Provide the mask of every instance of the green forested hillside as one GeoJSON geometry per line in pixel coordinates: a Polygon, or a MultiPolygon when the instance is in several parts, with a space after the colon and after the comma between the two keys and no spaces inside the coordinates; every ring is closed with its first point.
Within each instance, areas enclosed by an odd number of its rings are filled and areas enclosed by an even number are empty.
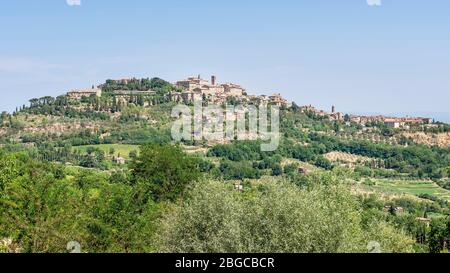
{"type": "MultiPolygon", "coordinates": [[[[369,124],[364,130],[359,125],[330,120],[308,113],[301,112],[296,105],[281,110],[281,140],[279,148],[273,152],[261,152],[260,141],[233,141],[220,144],[204,141],[173,142],[170,133],[172,122],[171,111],[175,103],[170,100],[170,93],[179,91],[166,81],[156,78],[131,81],[125,84],[109,81],[102,85],[105,95],[72,100],[65,97],[32,99],[30,105],[21,107],[11,114],[3,113],[0,118],[0,252],[67,252],[67,242],[79,241],[83,252],[367,252],[369,242],[378,242],[384,252],[447,252],[450,229],[450,152],[449,148],[416,144],[413,139],[401,138],[402,131],[387,128],[382,124],[369,124]],[[115,94],[116,90],[151,90],[156,92],[126,96],[115,94]],[[349,155],[330,160],[329,153],[349,155]]],[[[447,125],[439,124],[435,130],[447,130],[447,125]]]]}

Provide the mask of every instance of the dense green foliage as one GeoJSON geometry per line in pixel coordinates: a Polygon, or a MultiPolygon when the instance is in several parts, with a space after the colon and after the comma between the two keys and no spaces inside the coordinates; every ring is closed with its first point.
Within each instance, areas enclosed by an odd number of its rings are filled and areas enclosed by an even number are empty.
{"type": "MultiPolygon", "coordinates": [[[[35,161],[23,153],[0,153],[0,237],[13,239],[14,244],[7,247],[10,251],[33,252],[65,252],[67,243],[74,240],[81,243],[83,251],[94,252],[141,252],[145,251],[208,252],[365,252],[369,241],[381,242],[383,252],[409,252],[413,250],[413,237],[422,244],[427,244],[431,252],[442,251],[449,237],[448,229],[449,219],[434,220],[429,229],[416,221],[414,215],[423,215],[423,206],[409,200],[399,200],[388,205],[403,206],[408,213],[400,215],[383,211],[385,203],[377,199],[357,199],[341,181],[342,176],[319,175],[305,176],[298,186],[288,181],[263,178],[255,186],[247,185],[243,192],[234,190],[229,183],[210,181],[191,182],[199,178],[200,160],[185,155],[177,146],[163,146],[154,144],[143,146],[139,156],[134,160],[131,172],[116,172],[109,174],[65,167],[61,165],[35,161]]],[[[434,209],[426,207],[429,213],[434,209]]]]}
{"type": "MultiPolygon", "coordinates": [[[[31,99],[30,106],[19,107],[12,115],[5,112],[0,115],[0,251],[33,252],[67,252],[66,244],[71,241],[80,242],[83,252],[368,252],[368,242],[377,241],[385,252],[446,252],[449,246],[450,208],[447,190],[450,183],[450,149],[415,144],[413,140],[400,135],[401,131],[377,123],[362,125],[329,120],[312,112],[302,112],[298,106],[281,110],[281,144],[275,152],[261,152],[261,141],[234,141],[228,144],[211,146],[207,141],[185,141],[176,146],[170,137],[171,111],[170,93],[179,91],[171,84],[158,78],[118,81],[108,80],[102,87],[103,97],[90,96],[75,100],[63,96],[31,99]],[[365,157],[353,163],[330,159],[330,152],[339,152],[345,155],[365,157]],[[134,91],[127,95],[117,91],[134,91]],[[391,192],[386,185],[396,188],[391,192]]],[[[427,127],[413,126],[411,132],[447,132],[449,127],[443,123],[427,127]]],[[[229,99],[229,103],[236,104],[237,100],[229,99]]]]}
{"type": "Polygon", "coordinates": [[[32,252],[67,252],[66,246],[69,241],[79,241],[83,251],[96,252],[122,252],[151,251],[151,243],[147,240],[152,233],[159,206],[150,200],[146,203],[140,203],[134,198],[137,189],[127,184],[109,182],[108,176],[98,172],[69,170],[61,166],[37,162],[21,154],[6,155],[2,153],[0,161],[1,168],[0,213],[0,237],[14,239],[14,245],[9,247],[9,251],[32,252]]]}
{"type": "Polygon", "coordinates": [[[407,147],[395,146],[383,144],[376,144],[366,141],[340,141],[336,139],[316,134],[311,134],[311,140],[324,146],[324,152],[339,151],[364,156],[383,159],[385,168],[397,170],[400,172],[407,173],[417,177],[443,178],[446,174],[444,169],[450,165],[450,150],[436,147],[428,147],[420,145],[415,145],[407,147]]]}
{"type": "Polygon", "coordinates": [[[155,78],[149,79],[150,78],[138,79],[135,78],[124,81],[108,80],[101,86],[102,90],[106,92],[110,92],[120,90],[126,90],[147,91],[151,90],[154,91],[161,91],[159,92],[169,91],[173,89],[173,85],[166,81],[159,78],[155,78]]]}
{"type": "Polygon", "coordinates": [[[151,144],[142,146],[138,157],[134,159],[131,165],[132,173],[131,183],[136,184],[141,188],[142,192],[141,198],[145,199],[151,196],[156,200],[174,200],[181,194],[188,183],[198,180],[200,173],[198,170],[197,160],[191,158],[184,153],[180,147],[154,144],[151,144]]]}
{"type": "Polygon", "coordinates": [[[343,185],[336,184],[320,185],[308,190],[298,188],[289,183],[269,180],[259,187],[242,193],[234,191],[228,186],[220,182],[208,182],[195,184],[187,200],[165,216],[162,225],[163,232],[159,234],[159,241],[163,250],[167,252],[208,252],[223,252],[230,253],[241,252],[264,253],[283,252],[294,253],[303,252],[326,253],[349,252],[366,252],[368,243],[372,241],[382,242],[384,252],[411,252],[413,241],[405,236],[394,231],[392,227],[378,223],[365,228],[361,225],[360,210],[355,199],[343,185]]]}

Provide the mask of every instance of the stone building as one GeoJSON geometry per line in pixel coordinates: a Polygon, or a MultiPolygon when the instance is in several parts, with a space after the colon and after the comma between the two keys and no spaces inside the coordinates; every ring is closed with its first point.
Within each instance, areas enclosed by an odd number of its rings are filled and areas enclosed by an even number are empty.
{"type": "Polygon", "coordinates": [[[117,95],[152,95],[156,94],[156,91],[150,90],[146,91],[136,90],[114,90],[113,93],[117,95]]]}
{"type": "Polygon", "coordinates": [[[273,105],[280,106],[280,107],[289,105],[288,104],[288,101],[282,97],[280,93],[275,93],[271,96],[269,96],[270,103],[273,105]]]}
{"type": "Polygon", "coordinates": [[[187,91],[182,93],[181,94],[181,99],[186,103],[188,103],[196,101],[202,100],[203,96],[201,93],[199,93],[192,91],[187,91]]]}
{"type": "Polygon", "coordinates": [[[210,82],[201,78],[200,75],[197,77],[189,77],[188,79],[176,82],[176,86],[180,88],[184,91],[181,96],[185,102],[191,102],[204,96],[209,97],[213,97],[215,96],[221,98],[228,96],[232,96],[237,97],[243,96],[245,89],[239,85],[231,83],[229,83],[218,85],[216,76],[211,76],[211,80],[210,82]]]}
{"type": "Polygon", "coordinates": [[[176,86],[188,92],[193,92],[205,94],[208,94],[223,93],[224,91],[223,87],[216,84],[216,77],[214,76],[211,77],[211,84],[209,81],[202,79],[199,74],[198,78],[193,77],[189,77],[189,78],[185,80],[179,81],[176,84],[176,86]]]}
{"type": "Polygon", "coordinates": [[[384,120],[384,122],[387,127],[394,128],[396,129],[401,127],[405,125],[405,123],[399,121],[399,119],[390,118],[392,119],[390,119],[388,118],[384,120]]]}
{"type": "Polygon", "coordinates": [[[222,84],[222,86],[224,89],[224,93],[229,96],[234,96],[239,97],[244,95],[245,91],[245,89],[239,85],[231,83],[225,83],[227,84],[222,84]]]}
{"type": "Polygon", "coordinates": [[[89,97],[93,95],[98,96],[96,97],[101,97],[102,93],[102,90],[94,87],[89,89],[84,89],[72,90],[67,93],[67,97],[74,99],[80,99],[83,97],[89,97]]]}

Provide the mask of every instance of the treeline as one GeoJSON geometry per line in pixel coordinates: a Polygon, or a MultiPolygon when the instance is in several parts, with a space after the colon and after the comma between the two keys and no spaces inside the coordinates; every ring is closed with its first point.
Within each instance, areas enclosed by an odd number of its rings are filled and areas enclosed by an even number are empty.
{"type": "MultiPolygon", "coordinates": [[[[81,118],[106,120],[110,117],[106,112],[114,113],[122,111],[125,107],[131,104],[139,106],[164,104],[171,102],[169,93],[177,89],[170,83],[158,78],[147,79],[132,79],[125,82],[112,80],[108,80],[101,86],[105,94],[101,98],[94,95],[82,97],[80,101],[75,101],[63,95],[55,98],[50,96],[35,98],[29,100],[30,105],[17,108],[14,114],[21,112],[38,115],[45,115],[62,116],[70,118],[81,118]],[[128,95],[115,94],[112,92],[118,90],[155,91],[155,94],[126,94],[128,95]]],[[[8,118],[5,113],[1,118],[2,122],[8,118]]]]}
{"type": "MultiPolygon", "coordinates": [[[[55,99],[51,97],[30,100],[30,107],[23,106],[13,114],[21,113],[39,115],[63,116],[67,118],[75,118],[97,120],[106,120],[110,119],[110,115],[107,113],[113,113],[120,112],[127,109],[131,105],[143,107],[146,106],[153,106],[165,104],[172,102],[169,95],[149,94],[135,94],[119,95],[111,94],[100,97],[94,96],[84,96],[78,101],[68,100],[68,98],[64,96],[60,96],[55,99]]],[[[0,121],[8,121],[7,112],[0,119],[0,121]]],[[[122,118],[119,122],[125,122],[122,118]]]]}
{"type": "Polygon", "coordinates": [[[0,244],[0,252],[66,252],[68,242],[75,241],[80,242],[83,252],[152,252],[157,247],[152,240],[156,230],[159,229],[158,219],[165,203],[178,198],[188,182],[193,182],[199,178],[198,161],[185,155],[178,147],[153,145],[144,147],[141,152],[142,156],[133,162],[133,171],[125,173],[121,172],[108,175],[100,172],[66,168],[62,165],[47,163],[35,160],[23,153],[6,153],[0,150],[0,240],[4,242],[11,241],[11,244],[0,244]]]}
{"type": "Polygon", "coordinates": [[[170,83],[166,81],[156,77],[151,79],[148,78],[138,79],[135,78],[126,80],[106,80],[105,84],[101,85],[102,91],[107,92],[111,92],[121,90],[126,90],[147,91],[152,90],[161,93],[168,93],[176,88],[170,83]]]}
{"type": "Polygon", "coordinates": [[[423,132],[428,133],[446,133],[450,132],[450,126],[449,124],[441,123],[436,123],[434,127],[425,127],[423,130],[423,132]]]}
{"type": "Polygon", "coordinates": [[[414,238],[416,242],[416,251],[421,252],[428,252],[433,253],[448,252],[450,249],[450,216],[448,216],[450,212],[450,206],[448,202],[429,195],[421,195],[421,198],[428,199],[434,202],[418,202],[408,198],[399,198],[388,201],[382,201],[374,195],[367,197],[360,196],[365,216],[385,221],[390,223],[398,229],[404,231],[410,236],[414,238]],[[447,216],[430,218],[428,214],[437,213],[447,216]]]}
{"type": "Polygon", "coordinates": [[[106,161],[105,154],[101,149],[95,148],[89,149],[86,154],[79,151],[78,146],[83,146],[105,144],[113,144],[117,143],[137,145],[148,144],[167,144],[171,142],[170,131],[158,130],[151,128],[145,129],[132,129],[128,130],[111,132],[107,137],[100,137],[101,132],[95,133],[89,130],[83,130],[78,133],[65,136],[61,136],[55,135],[53,140],[49,141],[48,135],[36,135],[34,134],[24,135],[22,140],[26,143],[33,143],[33,148],[30,147],[26,150],[29,155],[36,159],[43,161],[67,163],[72,163],[73,165],[104,170],[108,169],[112,167],[110,159],[106,161]]]}
{"type": "Polygon", "coordinates": [[[52,145],[56,147],[65,147],[66,145],[75,146],[79,146],[105,144],[115,144],[119,143],[136,145],[148,143],[167,143],[171,142],[171,137],[169,129],[160,130],[150,127],[146,127],[138,128],[132,127],[130,128],[119,129],[115,130],[106,128],[95,131],[88,129],[79,130],[78,132],[74,132],[63,134],[52,133],[30,134],[25,134],[21,137],[23,143],[33,143],[34,146],[52,145]]]}
{"type": "Polygon", "coordinates": [[[367,141],[345,141],[332,137],[311,133],[310,140],[314,143],[319,143],[323,148],[323,153],[327,153],[333,151],[337,151],[384,160],[384,168],[397,170],[402,173],[406,173],[413,177],[424,178],[434,178],[439,179],[447,176],[447,167],[450,166],[450,149],[435,147],[428,147],[424,145],[411,145],[407,147],[382,144],[377,144],[367,141]]]}
{"type": "Polygon", "coordinates": [[[75,241],[80,243],[81,251],[97,253],[106,252],[253,252],[366,252],[368,241],[379,241],[385,252],[413,252],[413,240],[385,222],[369,215],[362,221],[361,205],[345,186],[336,179],[324,177],[316,178],[319,182],[308,188],[300,188],[291,183],[270,179],[256,187],[248,186],[239,192],[225,182],[203,181],[201,173],[201,160],[187,155],[178,146],[154,144],[143,146],[138,157],[131,163],[130,171],[108,174],[95,171],[80,170],[34,160],[23,153],[0,153],[0,237],[4,243],[0,247],[0,251],[11,252],[68,252],[67,243],[75,241]]]}
{"type": "MultiPolygon", "coordinates": [[[[230,161],[243,163],[242,167],[246,167],[245,162],[259,162],[276,155],[284,157],[297,159],[301,161],[310,163],[318,167],[328,170],[333,169],[333,164],[323,156],[329,152],[336,151],[373,158],[374,160],[364,163],[355,170],[363,175],[382,177],[391,177],[400,176],[404,174],[414,178],[428,178],[439,179],[448,177],[448,167],[450,164],[449,149],[445,149],[437,147],[429,147],[422,145],[411,145],[407,147],[382,144],[376,144],[366,141],[344,141],[337,138],[314,133],[311,133],[306,135],[302,135],[300,139],[306,144],[297,144],[289,140],[284,139],[281,143],[277,151],[271,153],[261,152],[260,146],[261,142],[257,141],[239,141],[226,145],[218,145],[209,150],[208,155],[225,159],[230,161]]],[[[278,166],[272,167],[272,169],[280,167],[278,166]]]]}
{"type": "Polygon", "coordinates": [[[40,98],[34,98],[30,100],[30,107],[23,106],[19,112],[23,114],[44,115],[59,116],[63,116],[67,118],[74,118],[96,120],[107,120],[110,118],[108,114],[99,112],[100,108],[99,103],[98,107],[86,108],[79,109],[75,107],[77,103],[72,102],[65,96],[59,96],[55,98],[48,96],[40,98]]]}
{"type": "Polygon", "coordinates": [[[210,157],[218,157],[223,159],[220,168],[225,177],[234,177],[235,179],[250,178],[257,178],[264,174],[268,174],[276,176],[286,173],[292,172],[292,166],[288,166],[287,170],[282,168],[282,158],[293,158],[305,162],[310,163],[325,170],[329,170],[333,169],[333,165],[330,161],[323,157],[324,152],[323,147],[317,144],[309,145],[305,145],[295,144],[289,140],[285,140],[280,143],[280,147],[274,152],[261,152],[261,141],[236,141],[231,144],[223,145],[217,145],[210,149],[207,155],[210,157]],[[232,175],[236,173],[240,175],[232,175]]]}

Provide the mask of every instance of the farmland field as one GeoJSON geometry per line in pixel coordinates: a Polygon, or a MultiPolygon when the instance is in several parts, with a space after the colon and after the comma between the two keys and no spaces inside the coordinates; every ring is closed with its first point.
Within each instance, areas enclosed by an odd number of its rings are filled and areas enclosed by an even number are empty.
{"type": "Polygon", "coordinates": [[[435,196],[450,201],[450,191],[444,189],[440,187],[435,183],[430,181],[408,180],[400,180],[382,179],[378,179],[380,180],[375,180],[376,184],[373,188],[381,192],[400,193],[416,195],[427,194],[435,196]]]}
{"type": "Polygon", "coordinates": [[[314,172],[320,170],[320,168],[313,165],[296,159],[289,158],[285,159],[287,158],[283,159],[281,166],[282,165],[284,168],[286,165],[293,164],[299,164],[297,165],[301,168],[303,168],[310,172],[314,172]]]}
{"type": "Polygon", "coordinates": [[[135,151],[139,152],[139,147],[138,145],[118,144],[100,144],[99,145],[95,145],[77,146],[72,148],[75,150],[79,150],[82,152],[80,153],[85,153],[88,147],[91,147],[98,148],[104,151],[106,155],[109,155],[110,149],[113,148],[114,150],[114,156],[120,156],[126,159],[129,159],[129,154],[131,151],[135,151]]]}
{"type": "Polygon", "coordinates": [[[333,162],[342,161],[342,162],[353,163],[370,161],[371,159],[372,158],[360,156],[347,153],[339,152],[333,151],[335,152],[331,152],[325,155],[325,158],[333,162]]]}

